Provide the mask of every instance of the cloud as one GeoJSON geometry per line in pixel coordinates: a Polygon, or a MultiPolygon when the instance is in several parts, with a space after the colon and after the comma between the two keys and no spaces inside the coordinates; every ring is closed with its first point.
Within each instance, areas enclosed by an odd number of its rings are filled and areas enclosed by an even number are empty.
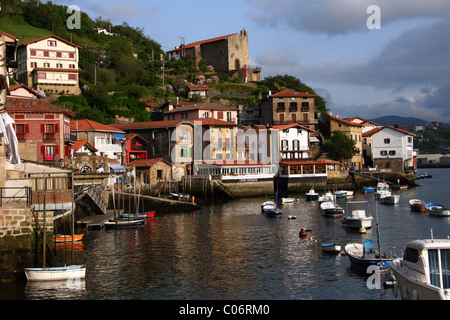
{"type": "Polygon", "coordinates": [[[367,59],[327,62],[304,66],[304,71],[308,79],[323,82],[373,86],[380,89],[390,88],[394,92],[398,92],[407,87],[414,86],[437,86],[443,81],[450,77],[450,42],[446,39],[450,39],[450,18],[436,19],[421,24],[401,34],[396,38],[392,40],[376,55],[367,59]]]}
{"type": "Polygon", "coordinates": [[[288,74],[295,74],[301,72],[301,67],[296,56],[287,48],[283,48],[276,51],[272,51],[259,55],[256,60],[258,65],[262,66],[263,73],[263,77],[266,75],[274,75],[281,74],[279,75],[288,74]]]}
{"type": "Polygon", "coordinates": [[[331,0],[246,0],[252,9],[247,14],[250,18],[261,26],[287,26],[295,30],[316,33],[322,33],[332,35],[345,34],[366,29],[367,31],[367,19],[372,16],[372,11],[367,12],[370,5],[377,5],[380,9],[381,24],[386,25],[399,20],[421,17],[446,17],[450,16],[450,1],[430,0],[426,1],[420,0],[340,0],[342,1],[331,0]]]}

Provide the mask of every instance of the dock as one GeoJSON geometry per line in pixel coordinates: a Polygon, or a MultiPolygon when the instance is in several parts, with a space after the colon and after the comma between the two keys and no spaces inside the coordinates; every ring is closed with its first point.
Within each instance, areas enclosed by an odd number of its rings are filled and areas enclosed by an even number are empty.
{"type": "Polygon", "coordinates": [[[77,225],[80,227],[93,228],[102,228],[104,223],[105,222],[114,217],[114,210],[106,210],[106,214],[94,214],[77,221],[77,225]]]}

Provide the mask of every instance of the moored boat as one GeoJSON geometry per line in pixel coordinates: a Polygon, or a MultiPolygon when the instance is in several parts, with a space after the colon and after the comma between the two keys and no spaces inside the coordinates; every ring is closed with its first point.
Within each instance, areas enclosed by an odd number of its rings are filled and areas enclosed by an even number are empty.
{"type": "Polygon", "coordinates": [[[117,220],[111,219],[113,220],[106,221],[102,224],[107,228],[120,228],[138,226],[144,225],[146,221],[146,219],[122,220],[117,220]]]}
{"type": "Polygon", "coordinates": [[[319,192],[318,194],[312,187],[312,190],[311,188],[307,194],[306,192],[306,200],[309,201],[313,201],[318,200],[319,196],[319,192]]]}
{"type": "Polygon", "coordinates": [[[333,217],[341,217],[344,213],[344,209],[338,205],[338,204],[333,201],[325,201],[320,204],[320,209],[321,209],[324,216],[333,217]]]}
{"type": "Polygon", "coordinates": [[[347,191],[343,190],[337,190],[339,191],[335,191],[334,194],[337,200],[338,199],[343,199],[347,198],[347,191]]]}
{"type": "Polygon", "coordinates": [[[448,208],[441,204],[430,202],[429,202],[425,204],[425,208],[428,213],[433,216],[450,216],[450,211],[448,208]]]}
{"type": "Polygon", "coordinates": [[[419,199],[410,199],[409,201],[410,209],[411,211],[418,212],[424,212],[426,211],[425,207],[425,203],[423,200],[419,199]]]}
{"type": "Polygon", "coordinates": [[[283,204],[287,203],[291,203],[295,201],[295,198],[282,198],[282,202],[283,204]]]}
{"type": "Polygon", "coordinates": [[[277,207],[276,203],[273,201],[266,201],[261,204],[261,212],[263,213],[267,210],[275,210],[277,207]]]}
{"type": "Polygon", "coordinates": [[[57,281],[73,279],[84,279],[85,277],[86,269],[84,265],[69,265],[71,266],[57,267],[29,268],[25,268],[24,270],[28,281],[57,281]]]}
{"type": "Polygon", "coordinates": [[[84,235],[85,234],[77,234],[72,237],[72,235],[63,235],[59,234],[53,236],[53,242],[56,243],[60,243],[76,241],[81,241],[84,235]]]}
{"type": "Polygon", "coordinates": [[[347,203],[346,216],[342,219],[342,223],[348,227],[354,229],[359,229],[364,228],[366,229],[371,228],[372,224],[373,217],[371,215],[369,211],[368,202],[366,201],[352,201],[347,203]]]}
{"type": "Polygon", "coordinates": [[[396,283],[396,287],[394,293],[400,292],[402,299],[407,300],[450,300],[450,267],[448,261],[450,261],[450,239],[426,239],[424,240],[415,240],[407,243],[403,258],[396,258],[392,260],[391,269],[395,277],[396,283]]]}
{"type": "Polygon", "coordinates": [[[368,268],[373,265],[378,267],[380,273],[385,273],[389,271],[391,259],[382,256],[375,250],[373,240],[365,240],[363,244],[359,243],[350,243],[345,246],[344,250],[348,257],[352,266],[362,270],[367,271],[367,267],[368,268]]]}
{"type": "Polygon", "coordinates": [[[391,194],[389,195],[381,195],[379,199],[380,203],[387,204],[398,204],[400,199],[400,195],[395,195],[391,194]]]}
{"type": "Polygon", "coordinates": [[[333,201],[334,199],[334,197],[332,193],[331,192],[328,192],[324,193],[324,195],[318,197],[318,200],[319,204],[326,201],[333,201]]]}
{"type": "Polygon", "coordinates": [[[124,213],[120,215],[121,219],[133,219],[135,218],[140,219],[144,219],[153,218],[155,214],[155,211],[147,211],[149,212],[135,214],[131,213],[124,213]]]}
{"type": "Polygon", "coordinates": [[[340,253],[341,251],[341,246],[334,243],[323,243],[325,244],[321,244],[322,251],[330,253],[340,253]]]}
{"type": "Polygon", "coordinates": [[[375,191],[375,187],[367,186],[369,187],[363,187],[363,192],[366,193],[373,193],[375,191]]]}

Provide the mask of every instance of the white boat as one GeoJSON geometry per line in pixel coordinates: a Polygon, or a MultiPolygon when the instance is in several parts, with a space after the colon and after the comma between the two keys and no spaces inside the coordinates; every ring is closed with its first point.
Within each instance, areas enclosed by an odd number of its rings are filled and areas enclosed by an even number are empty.
{"type": "Polygon", "coordinates": [[[271,210],[275,210],[277,207],[276,203],[273,201],[265,201],[265,202],[261,204],[261,212],[264,213],[266,211],[271,210]]]}
{"type": "Polygon", "coordinates": [[[311,188],[307,194],[306,192],[306,200],[309,201],[318,200],[319,196],[319,192],[318,194],[312,187],[312,190],[311,188]]]}
{"type": "Polygon", "coordinates": [[[322,251],[332,253],[340,253],[341,251],[341,246],[334,243],[323,243],[325,244],[321,244],[322,250],[322,251]]]}
{"type": "Polygon", "coordinates": [[[407,243],[403,258],[397,258],[393,259],[390,266],[396,281],[396,285],[393,292],[397,295],[399,290],[403,300],[450,300],[450,264],[447,262],[450,261],[450,239],[426,239],[424,240],[415,240],[407,243]]]}
{"type": "Polygon", "coordinates": [[[345,210],[333,201],[325,201],[320,204],[320,208],[325,216],[334,217],[339,217],[343,215],[345,210]]]}
{"type": "Polygon", "coordinates": [[[346,211],[347,215],[343,218],[342,223],[348,227],[354,229],[359,229],[364,228],[366,229],[371,228],[373,219],[369,211],[368,202],[366,201],[351,201],[347,203],[347,207],[346,211]]]}
{"type": "Polygon", "coordinates": [[[334,197],[332,193],[330,192],[326,192],[323,196],[319,196],[318,200],[319,204],[326,201],[333,201],[334,199],[334,197]]]}
{"type": "Polygon", "coordinates": [[[378,182],[377,184],[376,191],[375,195],[378,200],[380,197],[387,196],[391,195],[391,190],[388,184],[384,182],[378,182]]]}
{"type": "Polygon", "coordinates": [[[295,201],[295,198],[282,198],[282,202],[283,204],[287,203],[291,203],[295,201]]]}
{"type": "Polygon", "coordinates": [[[398,204],[400,199],[400,195],[396,195],[390,194],[392,195],[381,195],[379,199],[380,203],[387,204],[398,204]]]}
{"type": "Polygon", "coordinates": [[[389,271],[390,263],[391,259],[386,257],[380,256],[378,251],[375,250],[373,240],[366,240],[362,243],[350,243],[345,246],[344,250],[348,257],[352,266],[362,270],[367,271],[367,268],[373,265],[378,266],[380,273],[385,273],[389,271]]]}
{"type": "Polygon", "coordinates": [[[67,280],[84,279],[85,277],[86,269],[84,265],[69,265],[71,266],[58,267],[36,268],[25,268],[25,273],[28,281],[54,281],[67,280]]]}
{"type": "Polygon", "coordinates": [[[429,202],[425,204],[425,208],[429,215],[436,216],[450,216],[450,210],[446,207],[443,205],[437,203],[429,202]]]}

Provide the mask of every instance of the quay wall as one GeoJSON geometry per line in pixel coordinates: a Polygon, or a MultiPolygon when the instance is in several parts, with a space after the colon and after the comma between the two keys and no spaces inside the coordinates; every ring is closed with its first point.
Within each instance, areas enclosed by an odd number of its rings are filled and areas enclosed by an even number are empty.
{"type": "MultiPolygon", "coordinates": [[[[36,220],[30,207],[22,206],[4,207],[0,208],[0,281],[13,280],[23,275],[23,269],[26,267],[34,266],[42,251],[42,239],[36,239],[36,233],[37,227],[36,220]]],[[[46,214],[46,226],[47,242],[52,244],[53,226],[53,212],[48,211],[46,214]]],[[[43,223],[43,212],[35,212],[36,217],[39,225],[42,229],[43,223]]]]}

